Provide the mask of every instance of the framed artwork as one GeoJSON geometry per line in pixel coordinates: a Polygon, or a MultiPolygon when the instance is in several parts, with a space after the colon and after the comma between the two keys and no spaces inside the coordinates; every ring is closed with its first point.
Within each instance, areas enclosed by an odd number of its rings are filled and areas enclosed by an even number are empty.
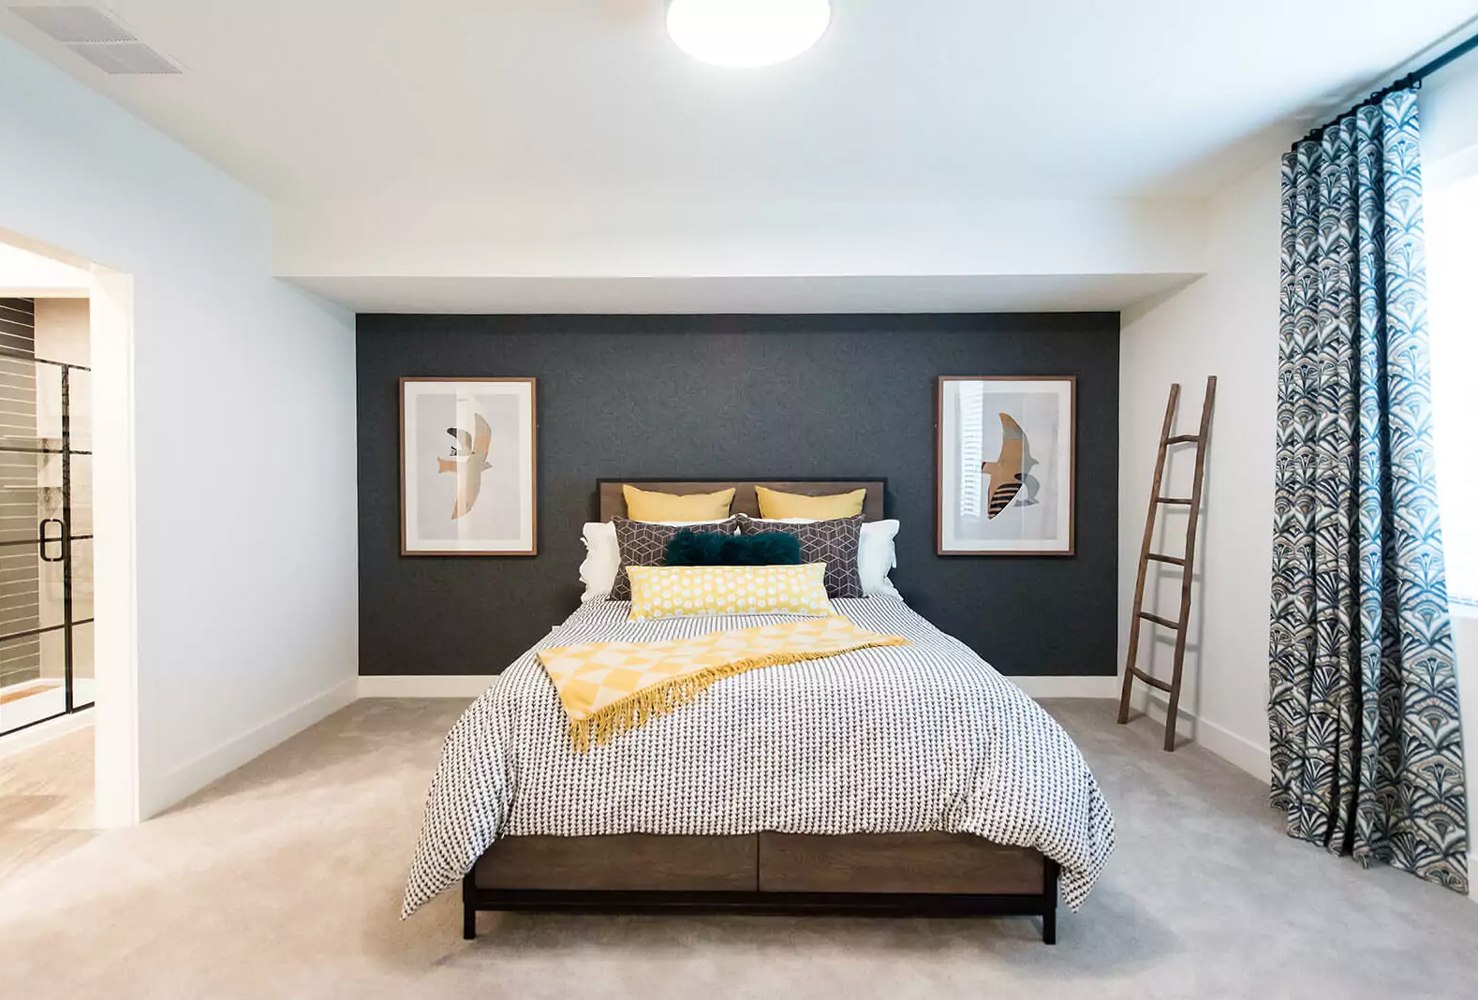
{"type": "Polygon", "coordinates": [[[1073,555],[1074,548],[1075,428],[1075,377],[1067,376],[1019,378],[943,376],[937,382],[937,554],[942,555],[1073,555]]]}
{"type": "Polygon", "coordinates": [[[401,378],[400,383],[401,429],[402,555],[536,555],[536,427],[535,378],[483,378],[479,379],[401,378]]]}

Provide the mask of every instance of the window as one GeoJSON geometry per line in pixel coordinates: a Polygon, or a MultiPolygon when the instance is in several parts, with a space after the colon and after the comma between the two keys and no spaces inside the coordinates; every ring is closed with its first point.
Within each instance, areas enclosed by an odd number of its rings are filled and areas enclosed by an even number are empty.
{"type": "Polygon", "coordinates": [[[1478,607],[1478,176],[1472,176],[1427,192],[1426,205],[1429,306],[1437,480],[1445,547],[1449,597],[1454,603],[1478,607]]]}

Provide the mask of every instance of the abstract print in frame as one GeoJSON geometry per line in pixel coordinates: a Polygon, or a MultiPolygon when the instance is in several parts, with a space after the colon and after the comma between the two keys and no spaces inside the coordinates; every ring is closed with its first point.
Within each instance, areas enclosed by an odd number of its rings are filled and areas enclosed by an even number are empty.
{"type": "Polygon", "coordinates": [[[401,378],[401,426],[402,555],[536,555],[536,433],[535,378],[401,378]]]}
{"type": "Polygon", "coordinates": [[[1073,555],[1073,508],[1075,467],[1075,378],[1069,375],[1026,378],[940,376],[937,397],[937,554],[942,555],[1073,555]]]}

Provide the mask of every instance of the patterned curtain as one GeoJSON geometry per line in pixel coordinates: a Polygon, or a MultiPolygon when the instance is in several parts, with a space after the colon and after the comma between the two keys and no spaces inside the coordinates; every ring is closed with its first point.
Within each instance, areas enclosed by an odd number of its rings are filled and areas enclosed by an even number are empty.
{"type": "Polygon", "coordinates": [[[1369,863],[1380,861],[1467,893],[1467,816],[1457,687],[1433,469],[1417,103],[1415,90],[1404,90],[1346,116],[1283,158],[1280,356],[1270,671],[1271,802],[1286,813],[1289,834],[1369,863]]]}

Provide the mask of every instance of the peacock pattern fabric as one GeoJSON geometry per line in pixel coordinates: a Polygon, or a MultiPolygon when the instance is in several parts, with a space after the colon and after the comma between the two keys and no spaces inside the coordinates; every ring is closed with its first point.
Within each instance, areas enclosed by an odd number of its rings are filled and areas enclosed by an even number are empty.
{"type": "Polygon", "coordinates": [[[1468,892],[1465,776],[1454,657],[1434,475],[1417,102],[1409,88],[1353,112],[1283,157],[1281,308],[1270,658],[1271,803],[1286,812],[1288,833],[1369,864],[1382,861],[1463,893],[1468,892]]]}

